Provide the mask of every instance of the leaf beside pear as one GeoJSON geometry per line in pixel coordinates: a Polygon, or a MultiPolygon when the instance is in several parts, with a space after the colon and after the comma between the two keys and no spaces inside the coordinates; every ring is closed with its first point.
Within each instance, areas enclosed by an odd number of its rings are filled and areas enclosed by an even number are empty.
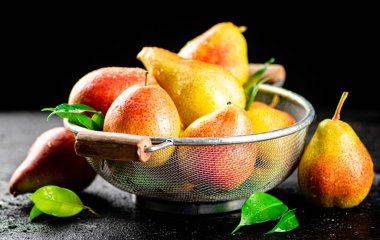
{"type": "Polygon", "coordinates": [[[276,224],[274,228],[264,234],[271,234],[275,232],[285,232],[290,231],[298,227],[299,225],[299,223],[295,215],[295,209],[291,209],[293,210],[290,210],[283,215],[282,216],[278,223],[276,224]]]}
{"type": "MultiPolygon", "coordinates": [[[[76,215],[84,209],[88,209],[91,211],[88,206],[84,206],[77,194],[70,190],[65,188],[61,188],[53,185],[49,185],[41,188],[34,192],[30,197],[34,203],[36,208],[41,212],[50,215],[58,217],[68,217],[76,215]]],[[[31,214],[31,219],[36,217],[41,214],[35,209],[32,209],[31,214]]]]}
{"type": "Polygon", "coordinates": [[[275,220],[279,218],[287,211],[288,211],[288,207],[281,201],[275,197],[269,194],[261,192],[255,192],[246,200],[242,207],[241,212],[241,219],[239,224],[232,233],[232,234],[239,230],[241,226],[251,225],[256,223],[267,222],[265,221],[275,220]]]}

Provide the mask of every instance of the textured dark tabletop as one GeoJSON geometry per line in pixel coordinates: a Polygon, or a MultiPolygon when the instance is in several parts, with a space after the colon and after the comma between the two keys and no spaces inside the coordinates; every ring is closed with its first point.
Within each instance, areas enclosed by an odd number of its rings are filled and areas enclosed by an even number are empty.
{"type": "MultiPolygon", "coordinates": [[[[95,180],[80,196],[85,205],[91,206],[101,217],[96,217],[84,211],[76,216],[69,218],[63,218],[43,217],[35,223],[30,223],[28,217],[32,204],[31,200],[25,195],[15,198],[8,193],[7,186],[10,177],[14,170],[24,159],[28,149],[37,136],[47,129],[62,125],[62,121],[55,117],[46,123],[46,114],[37,112],[2,112],[0,116],[0,239],[168,239],[172,240],[177,239],[380,239],[380,174],[376,174],[371,191],[365,200],[357,207],[345,210],[337,209],[320,209],[308,204],[299,191],[295,172],[284,182],[268,192],[280,199],[291,208],[296,208],[300,227],[290,232],[265,236],[261,235],[273,226],[260,223],[256,226],[244,227],[234,235],[229,234],[239,222],[240,212],[213,215],[195,216],[176,215],[151,211],[137,207],[132,201],[132,195],[115,188],[98,176],[95,180]]],[[[342,118],[352,126],[369,150],[375,164],[376,171],[380,173],[380,111],[355,111],[346,109],[342,118]]],[[[317,122],[331,115],[334,109],[316,109],[317,115],[317,122]]],[[[308,140],[315,129],[316,123],[313,123],[309,131],[308,140]]]]}

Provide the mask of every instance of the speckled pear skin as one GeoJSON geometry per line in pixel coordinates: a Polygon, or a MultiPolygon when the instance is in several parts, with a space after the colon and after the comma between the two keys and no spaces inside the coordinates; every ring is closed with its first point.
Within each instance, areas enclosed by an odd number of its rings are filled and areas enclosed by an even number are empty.
{"type": "MultiPolygon", "coordinates": [[[[115,132],[154,137],[179,137],[181,130],[181,123],[179,115],[174,103],[168,94],[158,84],[145,86],[135,85],[130,87],[123,92],[113,103],[110,107],[105,117],[104,124],[104,131],[109,132],[115,132]]],[[[169,151],[156,152],[148,162],[144,163],[147,166],[157,167],[166,163],[170,156],[171,155],[166,153],[169,151]]]]}
{"type": "Polygon", "coordinates": [[[276,130],[291,126],[296,122],[294,118],[288,113],[272,107],[262,102],[254,101],[250,108],[247,112],[247,114],[251,120],[254,126],[254,133],[258,134],[259,133],[267,132],[276,130]]]}
{"type": "Polygon", "coordinates": [[[303,154],[300,162],[298,174],[299,185],[305,197],[309,200],[317,205],[327,208],[335,207],[342,208],[350,208],[358,205],[362,202],[369,192],[371,187],[374,175],[374,168],[371,156],[350,125],[340,120],[336,120],[326,119],[319,124],[315,133],[303,154]]]}
{"type": "MultiPolygon", "coordinates": [[[[217,191],[227,191],[238,187],[251,176],[253,170],[255,165],[257,152],[255,144],[234,144],[230,145],[193,147],[186,146],[178,148],[180,169],[186,178],[189,179],[191,184],[200,185],[214,188],[217,191]]],[[[235,106],[228,105],[196,120],[183,131],[182,137],[218,137],[244,135],[253,134],[252,124],[245,111],[235,106]]]]}
{"type": "Polygon", "coordinates": [[[199,61],[186,59],[180,57],[176,54],[165,49],[154,47],[144,47],[140,52],[137,57],[145,66],[149,72],[153,74],[160,86],[166,90],[176,105],[182,120],[185,127],[189,125],[195,120],[216,110],[225,106],[229,102],[243,109],[245,105],[245,95],[243,89],[232,74],[220,66],[199,61]]]}
{"type": "Polygon", "coordinates": [[[100,111],[105,115],[112,103],[124,90],[133,85],[136,84],[144,85],[147,79],[149,84],[157,84],[153,76],[146,74],[146,70],[141,68],[115,67],[104,67],[92,71],[80,78],[71,90],[68,102],[70,104],[74,104],[81,103],[90,106],[98,111],[100,111]]]}
{"type": "Polygon", "coordinates": [[[206,62],[219,65],[230,71],[236,78],[241,85],[245,83],[249,77],[248,66],[248,53],[246,40],[242,32],[246,29],[243,27],[239,27],[230,22],[222,22],[215,25],[200,35],[188,42],[180,51],[178,55],[182,57],[206,62]]]}
{"type": "Polygon", "coordinates": [[[191,125],[186,128],[182,135],[184,137],[214,137],[233,136],[253,134],[254,132],[252,124],[244,110],[232,105],[228,105],[215,111],[194,121],[191,125]]]}

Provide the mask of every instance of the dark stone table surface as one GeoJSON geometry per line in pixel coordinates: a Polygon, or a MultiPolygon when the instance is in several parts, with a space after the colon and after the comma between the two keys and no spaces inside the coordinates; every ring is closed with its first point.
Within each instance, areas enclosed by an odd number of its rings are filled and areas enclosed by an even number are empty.
{"type": "MultiPolygon", "coordinates": [[[[10,176],[16,168],[24,159],[28,149],[37,136],[47,129],[62,125],[62,121],[56,116],[47,123],[45,113],[35,112],[0,112],[0,239],[172,239],[322,239],[380,239],[380,160],[380,111],[351,110],[345,109],[342,118],[352,126],[369,150],[375,164],[376,173],[371,191],[364,201],[357,207],[345,210],[339,209],[321,209],[308,204],[303,197],[298,188],[296,171],[284,182],[268,192],[280,199],[291,208],[297,208],[296,214],[300,224],[299,228],[287,233],[279,233],[263,237],[263,233],[271,228],[273,224],[259,224],[255,226],[244,227],[234,235],[229,234],[239,222],[240,212],[198,216],[177,215],[151,211],[137,206],[133,203],[131,194],[121,191],[108,183],[98,176],[95,180],[80,196],[85,205],[90,206],[101,215],[97,217],[84,211],[74,217],[66,218],[41,217],[38,221],[31,223],[27,217],[33,204],[26,194],[15,198],[8,193],[7,186],[10,176]]],[[[309,130],[308,140],[315,129],[316,123],[332,114],[335,109],[316,109],[317,118],[309,130]]]]}

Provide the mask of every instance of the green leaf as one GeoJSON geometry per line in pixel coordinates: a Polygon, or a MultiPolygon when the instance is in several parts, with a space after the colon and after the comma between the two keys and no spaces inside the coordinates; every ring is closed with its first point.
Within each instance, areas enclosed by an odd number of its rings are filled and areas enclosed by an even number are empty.
{"type": "Polygon", "coordinates": [[[74,113],[93,112],[97,112],[97,111],[89,106],[82,104],[70,104],[64,103],[59,105],[54,108],[45,108],[41,110],[44,111],[53,111],[53,110],[57,112],[70,112],[74,113]]]}
{"type": "Polygon", "coordinates": [[[89,106],[82,104],[71,104],[63,103],[54,108],[45,108],[41,110],[44,111],[52,111],[52,113],[48,116],[48,120],[52,115],[56,114],[60,116],[65,116],[66,113],[77,114],[81,114],[85,112],[89,112],[96,113],[97,111],[89,106]]]}
{"type": "Polygon", "coordinates": [[[91,119],[93,123],[94,123],[98,130],[101,130],[103,128],[104,118],[104,114],[103,116],[102,112],[96,112],[92,117],[91,119]]]}
{"type": "Polygon", "coordinates": [[[69,118],[68,118],[70,122],[74,123],[80,126],[82,126],[89,129],[96,130],[97,130],[97,128],[94,124],[91,118],[85,115],[72,114],[69,118]]]}
{"type": "Polygon", "coordinates": [[[85,207],[79,197],[72,191],[68,189],[62,188],[56,186],[48,185],[40,188],[30,196],[35,205],[41,212],[58,217],[68,217],[73,216],[77,214],[82,211],[85,207]]]}
{"type": "Polygon", "coordinates": [[[36,206],[35,204],[31,210],[30,214],[29,215],[30,221],[32,221],[37,217],[43,214],[45,214],[39,210],[36,206]]]}
{"type": "Polygon", "coordinates": [[[244,84],[243,85],[244,88],[246,93],[247,94],[249,90],[256,82],[260,80],[267,69],[267,68],[269,65],[274,63],[275,59],[273,57],[263,64],[262,68],[261,68],[252,75],[249,77],[248,81],[244,84]]]}
{"type": "Polygon", "coordinates": [[[271,234],[275,232],[285,232],[290,231],[298,227],[299,225],[299,223],[295,215],[295,210],[297,209],[294,209],[290,210],[284,214],[283,214],[281,218],[274,228],[266,233],[264,234],[271,234]]]}
{"type": "Polygon", "coordinates": [[[44,108],[40,111],[55,111],[55,108],[44,108]]]}
{"type": "Polygon", "coordinates": [[[45,108],[41,111],[52,111],[47,118],[48,120],[54,115],[58,115],[59,117],[68,119],[71,123],[93,130],[102,130],[103,126],[104,117],[102,113],[86,105],[82,104],[69,104],[65,103],[61,104],[54,108],[45,108]],[[92,117],[87,116],[89,113],[93,113],[92,117]]]}
{"type": "Polygon", "coordinates": [[[272,78],[268,77],[263,79],[263,75],[267,69],[267,67],[275,61],[273,57],[271,59],[264,63],[263,67],[256,72],[252,75],[250,77],[247,82],[243,85],[245,91],[247,102],[245,109],[245,110],[249,110],[254,99],[258,91],[259,86],[272,78]]]}
{"type": "Polygon", "coordinates": [[[258,92],[259,88],[260,85],[270,80],[270,77],[269,77],[262,79],[256,82],[250,89],[248,93],[248,100],[245,109],[247,111],[249,110],[258,92]]]}
{"type": "Polygon", "coordinates": [[[275,197],[269,194],[261,192],[254,192],[245,202],[242,207],[241,212],[241,219],[239,224],[232,233],[232,234],[239,230],[243,226],[279,219],[289,208],[281,201],[275,197]]]}

